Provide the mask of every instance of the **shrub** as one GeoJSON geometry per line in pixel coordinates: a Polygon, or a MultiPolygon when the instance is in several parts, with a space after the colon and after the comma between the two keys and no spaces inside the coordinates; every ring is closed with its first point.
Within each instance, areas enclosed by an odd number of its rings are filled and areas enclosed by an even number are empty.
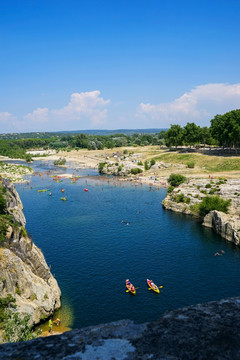
{"type": "Polygon", "coordinates": [[[0,214],[3,214],[5,210],[6,206],[6,201],[3,195],[6,191],[6,189],[2,187],[0,187],[0,214]]]}
{"type": "Polygon", "coordinates": [[[231,199],[227,200],[222,199],[218,196],[205,196],[199,206],[199,214],[204,217],[207,214],[211,211],[214,210],[221,211],[227,213],[231,202],[231,199]]]}
{"type": "Polygon", "coordinates": [[[21,232],[23,237],[27,238],[28,234],[27,233],[27,229],[26,231],[25,227],[21,226],[21,232]]]}
{"type": "Polygon", "coordinates": [[[137,165],[142,166],[143,166],[143,165],[142,161],[138,161],[137,165]]]}
{"type": "Polygon", "coordinates": [[[169,186],[167,190],[167,193],[172,193],[173,189],[174,191],[174,186],[169,186]]]}
{"type": "Polygon", "coordinates": [[[41,334],[41,330],[39,330],[35,333],[32,331],[34,331],[33,326],[35,325],[29,325],[30,316],[31,317],[29,313],[22,318],[18,312],[14,312],[8,311],[5,310],[6,314],[6,318],[4,320],[4,339],[6,342],[10,342],[25,341],[33,339],[37,337],[41,334]]]}
{"type": "Polygon", "coordinates": [[[152,166],[156,164],[156,163],[155,159],[151,159],[150,164],[152,166]]]}
{"type": "Polygon", "coordinates": [[[123,154],[128,154],[128,150],[125,149],[123,152],[123,154]]]}
{"type": "Polygon", "coordinates": [[[168,179],[168,182],[170,185],[175,187],[180,185],[180,184],[185,182],[186,181],[186,177],[182,176],[184,175],[176,174],[171,174],[168,179]]]}
{"type": "Polygon", "coordinates": [[[0,329],[2,329],[4,320],[5,320],[7,316],[5,310],[9,309],[13,309],[16,308],[15,302],[16,304],[16,299],[11,295],[13,294],[10,294],[5,297],[0,297],[0,329]]]}
{"type": "Polygon", "coordinates": [[[142,169],[138,168],[132,168],[131,170],[131,174],[138,175],[136,174],[141,173],[144,171],[142,169]]]}
{"type": "Polygon", "coordinates": [[[206,184],[205,188],[211,188],[211,184],[206,184]]]}
{"type": "Polygon", "coordinates": [[[144,168],[145,170],[149,170],[150,168],[150,167],[147,161],[145,161],[144,164],[144,168]]]}
{"type": "Polygon", "coordinates": [[[214,194],[217,190],[218,192],[218,189],[216,188],[212,188],[209,192],[210,195],[214,194]]]}
{"type": "Polygon", "coordinates": [[[195,162],[191,161],[193,162],[188,162],[187,164],[187,168],[194,168],[195,166],[195,162]]]}
{"type": "Polygon", "coordinates": [[[122,170],[122,166],[119,166],[118,168],[118,172],[120,172],[122,170]]]}
{"type": "Polygon", "coordinates": [[[99,173],[101,174],[105,165],[106,165],[106,162],[100,162],[98,168],[99,173]]]}
{"type": "Polygon", "coordinates": [[[26,162],[28,162],[28,163],[32,161],[32,157],[31,154],[26,154],[25,157],[26,162]]]}
{"type": "Polygon", "coordinates": [[[198,184],[197,189],[200,189],[202,187],[199,185],[198,184]]]}
{"type": "Polygon", "coordinates": [[[174,200],[175,201],[178,203],[187,203],[189,204],[191,200],[190,198],[186,197],[185,197],[183,193],[182,193],[175,195],[174,200]]]}
{"type": "Polygon", "coordinates": [[[18,284],[16,284],[16,286],[15,293],[19,295],[21,295],[22,292],[21,291],[18,284]]]}
{"type": "Polygon", "coordinates": [[[13,217],[10,215],[0,215],[0,244],[4,242],[5,241],[8,228],[11,225],[13,225],[13,217]]]}
{"type": "Polygon", "coordinates": [[[31,301],[37,300],[37,295],[34,293],[33,293],[30,298],[31,301]]]}
{"type": "Polygon", "coordinates": [[[66,161],[66,159],[64,158],[59,158],[59,159],[54,161],[54,165],[56,166],[61,165],[65,165],[66,161]]]}
{"type": "Polygon", "coordinates": [[[194,215],[199,215],[199,208],[200,204],[198,203],[196,203],[192,205],[191,204],[190,209],[194,215]]]}

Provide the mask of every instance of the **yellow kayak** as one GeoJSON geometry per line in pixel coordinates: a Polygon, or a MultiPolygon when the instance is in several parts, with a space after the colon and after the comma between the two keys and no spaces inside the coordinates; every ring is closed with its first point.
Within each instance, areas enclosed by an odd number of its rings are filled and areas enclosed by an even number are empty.
{"type": "Polygon", "coordinates": [[[152,280],[147,279],[147,283],[150,289],[152,289],[154,292],[159,293],[160,291],[158,286],[154,284],[152,280]]]}

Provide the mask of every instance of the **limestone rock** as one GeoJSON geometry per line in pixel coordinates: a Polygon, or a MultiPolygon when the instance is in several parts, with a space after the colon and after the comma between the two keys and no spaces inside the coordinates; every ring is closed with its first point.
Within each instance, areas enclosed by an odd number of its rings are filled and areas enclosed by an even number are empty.
{"type": "Polygon", "coordinates": [[[207,214],[203,220],[203,226],[210,227],[223,238],[234,243],[240,247],[240,180],[236,179],[223,180],[213,179],[192,179],[175,188],[171,194],[168,194],[162,202],[163,207],[168,210],[176,212],[180,212],[185,214],[194,215],[193,211],[194,205],[198,204],[206,195],[217,195],[226,200],[232,199],[229,209],[228,214],[214,210],[207,214]],[[185,198],[189,200],[188,203],[184,202],[177,202],[178,195],[182,194],[185,198]]]}
{"type": "Polygon", "coordinates": [[[7,212],[13,216],[14,220],[14,226],[9,226],[5,240],[1,245],[0,250],[0,297],[4,297],[8,294],[12,294],[16,299],[17,311],[23,315],[30,314],[32,323],[38,323],[43,317],[47,317],[53,313],[53,311],[61,306],[60,300],[61,292],[55,279],[52,275],[43,255],[41,251],[28,236],[24,228],[26,221],[22,211],[23,207],[20,198],[13,185],[7,180],[2,180],[2,186],[6,187],[7,212]]]}
{"type": "Polygon", "coordinates": [[[218,233],[222,237],[227,240],[235,243],[236,245],[240,246],[240,222],[238,218],[235,219],[227,214],[214,210],[209,213],[204,217],[203,226],[210,227],[214,229],[216,233],[218,233]]]}
{"type": "Polygon", "coordinates": [[[147,360],[151,359],[158,360],[185,360],[202,359],[231,360],[240,358],[240,298],[238,297],[203,304],[199,304],[172,311],[166,313],[158,320],[150,323],[136,324],[128,320],[123,320],[107,324],[93,326],[83,329],[78,329],[59,335],[36,339],[31,341],[0,345],[0,358],[6,360],[18,359],[31,360],[35,359],[54,360],[76,360],[80,359],[103,360],[147,360]]]}

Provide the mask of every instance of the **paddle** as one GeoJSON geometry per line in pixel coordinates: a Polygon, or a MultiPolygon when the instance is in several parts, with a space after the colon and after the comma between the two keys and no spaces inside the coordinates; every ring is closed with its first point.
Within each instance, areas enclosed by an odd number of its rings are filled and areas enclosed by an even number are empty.
{"type": "MultiPolygon", "coordinates": [[[[159,286],[158,288],[161,289],[159,288],[163,288],[163,286],[159,286]]],[[[152,288],[148,288],[148,290],[152,290],[152,288]]]]}
{"type": "MultiPolygon", "coordinates": [[[[139,287],[136,287],[135,290],[139,289],[139,287]]],[[[126,290],[126,292],[129,292],[131,290],[126,290]]]]}

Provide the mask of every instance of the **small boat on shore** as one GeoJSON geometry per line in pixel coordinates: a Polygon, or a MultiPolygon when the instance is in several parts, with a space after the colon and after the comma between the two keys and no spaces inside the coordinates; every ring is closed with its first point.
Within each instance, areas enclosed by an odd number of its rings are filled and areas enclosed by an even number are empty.
{"type": "Polygon", "coordinates": [[[147,283],[149,287],[149,291],[150,289],[157,293],[160,293],[159,287],[155,284],[154,284],[152,280],[147,279],[147,283]]]}
{"type": "Polygon", "coordinates": [[[127,292],[129,292],[134,295],[136,295],[136,290],[134,286],[129,280],[128,278],[126,281],[126,284],[127,292]]]}

